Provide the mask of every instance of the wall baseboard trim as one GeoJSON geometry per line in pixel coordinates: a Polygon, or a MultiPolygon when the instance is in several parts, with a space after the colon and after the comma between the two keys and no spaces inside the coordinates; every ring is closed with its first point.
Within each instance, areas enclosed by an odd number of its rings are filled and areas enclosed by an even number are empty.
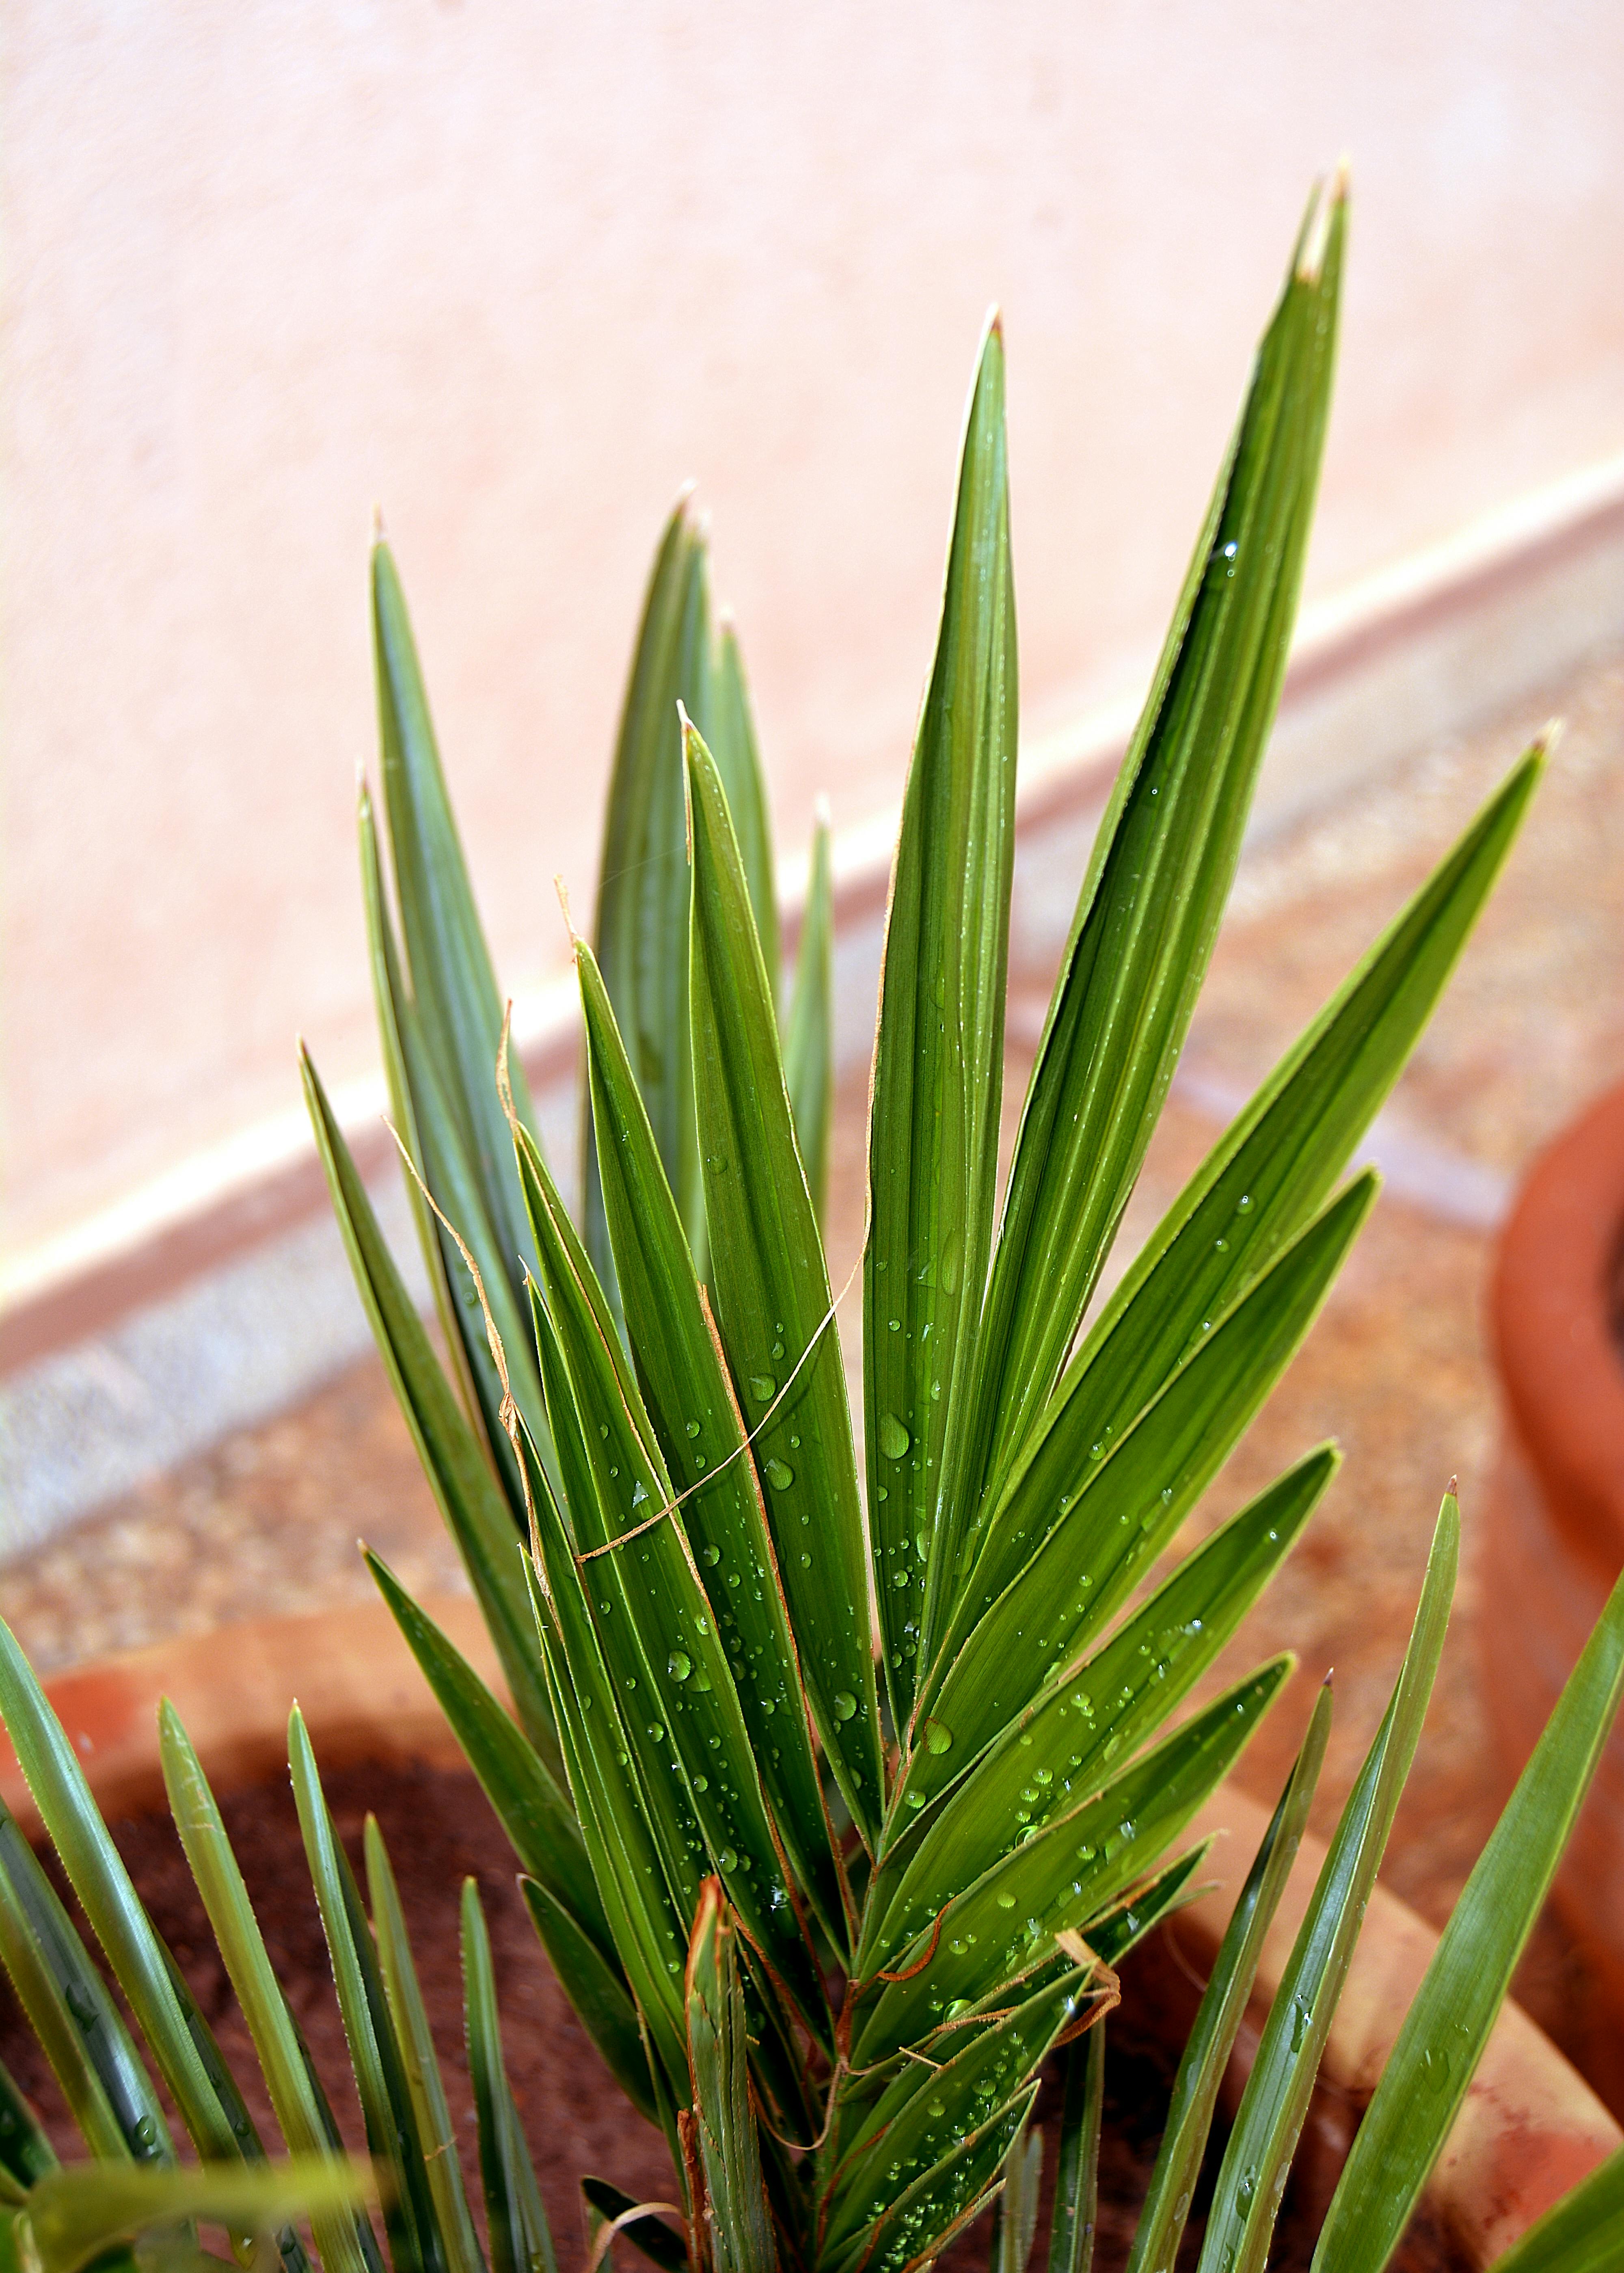
{"type": "MultiPolygon", "coordinates": [[[[1624,633],[1624,454],[1518,499],[1451,537],[1304,610],[1253,817],[1252,837],[1264,839],[1432,743],[1523,698],[1624,633]]],[[[326,1209],[325,1188],[305,1120],[297,1110],[262,1123],[195,1156],[64,1235],[17,1257],[0,1279],[0,1378],[34,1369],[307,1224],[326,1209]]],[[[1019,824],[1024,836],[1102,802],[1134,725],[1138,696],[1103,705],[1022,745],[1019,824]]],[[[579,1030],[574,983],[568,976],[515,1003],[515,1035],[533,1088],[558,1114],[575,1076],[579,1030]]],[[[833,848],[838,929],[868,928],[884,908],[898,814],[893,806],[841,834],[833,848]]],[[[348,1084],[334,1100],[365,1174],[380,1175],[388,1161],[383,1083],[378,1076],[348,1084]]],[[[805,896],[805,855],[783,863],[780,899],[793,925],[805,896]]]]}

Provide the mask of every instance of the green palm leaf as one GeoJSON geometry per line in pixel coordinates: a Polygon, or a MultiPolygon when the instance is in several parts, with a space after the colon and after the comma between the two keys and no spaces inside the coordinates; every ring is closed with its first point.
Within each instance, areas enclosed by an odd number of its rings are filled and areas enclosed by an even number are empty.
{"type": "Polygon", "coordinates": [[[793,1865],[837,1941],[845,1930],[825,1811],[808,1725],[806,1696],[758,1476],[747,1448],[742,1420],[654,1141],[597,964],[583,943],[577,948],[603,1196],[629,1346],[669,1484],[680,1503],[673,1513],[708,1597],[714,1632],[727,1639],[748,1677],[739,1684],[739,1703],[764,1787],[793,1865]]]}
{"type": "Polygon", "coordinates": [[[396,2273],[448,2273],[446,2247],[426,2168],[425,2147],[400,2042],[396,2037],[376,1945],[361,1904],[359,1892],[327,1806],[304,1718],[296,1706],[289,1721],[289,1761],[299,1820],[327,1947],[371,2152],[389,2171],[393,2180],[383,2206],[396,2273]]]}
{"type": "Polygon", "coordinates": [[[804,2014],[816,2014],[823,2001],[796,1917],[796,1897],[766,1808],[733,1667],[687,1538],[671,1513],[673,1483],[590,1263],[538,1157],[521,1136],[520,1161],[551,1320],[578,1422],[590,1482],[571,1497],[575,1551],[594,1558],[581,1567],[589,1611],[598,1620],[605,1661],[619,1687],[635,1687],[640,1702],[631,1739],[647,1782],[670,1793],[679,1838],[690,1850],[700,1839],[763,1960],[782,1977],[804,2014]]]}
{"type": "Polygon", "coordinates": [[[57,2158],[36,2118],[7,2069],[0,2062],[0,2168],[18,2192],[24,2193],[49,2171],[57,2167],[57,2158]]]}
{"type": "Polygon", "coordinates": [[[876,1689],[870,1645],[867,1566],[846,1388],[821,1239],[795,1143],[772,1003],[734,836],[715,765],[691,727],[686,736],[694,873],[691,967],[693,1035],[717,1322],[767,1494],[767,1511],[815,1723],[846,1804],[866,1842],[876,1836],[883,1798],[876,1689]]]}
{"type": "Polygon", "coordinates": [[[1101,2020],[1081,2040],[1073,2042],[1067,2052],[1048,2273],[1091,2273],[1097,2214],[1099,2153],[1103,2104],[1106,2032],[1101,2020]]]}
{"type": "Polygon", "coordinates": [[[918,1927],[853,2033],[853,2064],[868,2067],[951,2022],[953,2007],[987,1993],[999,1979],[1015,1979],[1045,1956],[1056,1932],[1086,1929],[1160,1854],[1231,1767],[1291,1667],[1282,1656],[1232,1690],[1079,1805],[1062,1814],[1004,1856],[931,1921],[918,1927]]]}
{"type": "Polygon", "coordinates": [[[1198,2273],[1258,2273],[1266,2262],[1278,2207],[1323,2050],[1430,1699],[1447,1626],[1458,1560],[1460,1514],[1452,1495],[1443,1501],[1409,1647],[1391,1701],[1342,1812],[1271,2010],[1218,2175],[1198,2273]]]}
{"type": "Polygon", "coordinates": [[[1142,1160],[1206,969],[1283,676],[1328,407],[1343,233],[1340,199],[1327,214],[1322,258],[1311,268],[1295,266],[1259,354],[1251,391],[1192,561],[1153,688],[1096,841],[1026,1101],[977,1348],[977,1373],[957,1407],[944,1498],[949,1513],[927,1613],[927,1657],[951,1609],[964,1544],[974,1546],[999,1482],[1041,1411],[1082,1315],[1142,1160]]]}
{"type": "MultiPolygon", "coordinates": [[[[517,1293],[524,1249],[524,1222],[503,1108],[492,1078],[503,1025],[503,1009],[448,798],[404,599],[390,549],[380,541],[372,559],[372,616],[384,802],[412,996],[426,1046],[455,1119],[459,1144],[471,1170],[507,1279],[517,1293]]],[[[512,1076],[515,1109],[533,1129],[533,1112],[517,1069],[512,1076]]]]}
{"type": "MultiPolygon", "coordinates": [[[[160,1749],[166,1789],[177,1833],[257,2054],[272,2108],[284,2139],[296,2157],[335,2151],[341,2142],[338,2125],[310,2063],[306,2048],[272,1965],[218,1808],[196,1753],[172,1705],[166,1699],[160,1707],[160,1749]]],[[[370,2221],[357,2207],[317,2205],[312,2211],[312,2229],[327,2273],[381,2273],[381,2262],[370,2221]]]]}
{"type": "Polygon", "coordinates": [[[1621,1579],[1613,1592],[1452,1913],[1363,2119],[1315,2252],[1315,2273],[1381,2273],[1453,2125],[1596,1771],[1624,1693],[1624,1582],[1621,1579]]]}
{"type": "Polygon", "coordinates": [[[988,2017],[968,2017],[942,2039],[931,2067],[906,2061],[872,2105],[826,2179],[824,2247],[838,2248],[875,2221],[895,2197],[899,2186],[940,2165],[966,2133],[1019,2100],[1055,2043],[1077,2022],[1089,1979],[1088,1969],[1068,1962],[1035,1991],[988,2017]]]}
{"type": "Polygon", "coordinates": [[[969,1758],[1028,1703],[1034,1693],[1117,1608],[1210,1482],[1304,1335],[1374,1198],[1378,1181],[1369,1170],[1357,1179],[1239,1298],[1232,1309],[1200,1334],[1165,1390],[1115,1445],[1086,1441],[1087,1414],[1076,1399],[1058,1407],[1011,1482],[978,1567],[964,1587],[964,1619],[981,1616],[928,1699],[930,1722],[969,1758]]]}
{"type": "Polygon", "coordinates": [[[828,821],[820,817],[815,828],[811,864],[798,947],[793,989],[784,1025],[783,1062],[796,1141],[815,1213],[821,1224],[826,1213],[834,1102],[834,920],[831,845],[828,821]]]}
{"type": "Polygon", "coordinates": [[[392,1257],[312,1061],[302,1052],[301,1070],[318,1147],[358,1290],[418,1457],[470,1579],[527,1737],[555,1775],[560,1772],[558,1747],[545,1691],[536,1664],[530,1619],[510,1508],[442,1371],[392,1257]]]}
{"type": "Polygon", "coordinates": [[[704,2189],[708,2254],[716,2273],[771,2273],[777,2259],[761,2164],[760,2144],[750,2094],[748,2022],[734,1937],[720,1882],[712,1877],[702,1885],[686,1969],[685,1996],[694,2121],[704,2189]]]}
{"type": "MultiPolygon", "coordinates": [[[[365,1558],[381,1593],[514,1847],[520,1866],[538,1878],[605,1959],[613,1962],[613,1947],[573,1807],[551,1771],[447,1637],[402,1589],[381,1559],[368,1551],[365,1558]]],[[[512,1549],[516,1570],[521,1549],[512,1549]]]]}
{"type": "Polygon", "coordinates": [[[425,2150],[425,2170],[448,2273],[485,2273],[457,2162],[456,2142],[392,1865],[376,1819],[369,1814],[364,1830],[366,1881],[380,1962],[408,2093],[425,2150]]]}
{"type": "Polygon", "coordinates": [[[1490,2273],[1608,2273],[1624,2259],[1624,2150],[1619,2151],[1573,2190],[1494,2262],[1490,2273]]]}
{"type": "Polygon", "coordinates": [[[71,2112],[94,2156],[172,2165],[177,2157],[160,2102],[115,2005],[42,1870],[8,1810],[0,1819],[0,1955],[31,2029],[48,2059],[71,2112]]]}
{"type": "MultiPolygon", "coordinates": [[[[199,2153],[205,2160],[229,2161],[257,2147],[252,2126],[207,2023],[152,1924],[97,1809],[75,1752],[8,1628],[0,1623],[0,1711],[49,1836],[199,2153]]],[[[163,2157],[168,2137],[155,2103],[135,2119],[138,2149],[149,2126],[155,2135],[152,2154],[163,2157]]]]}
{"type": "Polygon", "coordinates": [[[1001,1097],[1018,710],[1002,335],[995,319],[985,338],[967,416],[937,645],[905,793],[884,945],[869,1143],[870,1227],[864,1267],[864,1377],[869,1515],[886,1674],[897,1726],[906,1723],[917,1676],[927,1559],[936,1528],[944,1441],[969,1353],[991,1242],[1001,1097]]]}
{"type": "Polygon", "coordinates": [[[889,1849],[867,1905],[871,1936],[859,1959],[860,1970],[871,1969],[870,1952],[895,1950],[897,1936],[928,1907],[951,1897],[1056,1812],[1098,1789],[1114,1757],[1128,1757],[1166,1721],[1225,1644],[1316,1506],[1336,1468],[1335,1452],[1321,1447],[1214,1534],[1095,1654],[1048,1686],[1028,1711],[1007,1725],[965,1780],[936,1791],[924,1769],[952,1774],[952,1748],[930,1749],[931,1723],[909,1773],[898,1784],[903,1837],[889,1849]],[[909,1814],[917,1792],[921,1812],[909,1814]]]}
{"type": "Polygon", "coordinates": [[[1331,1714],[1329,1685],[1322,1688],[1301,1751],[1236,1905],[1180,2062],[1165,2129],[1129,2255],[1127,2273],[1162,2273],[1177,2258],[1223,2075],[1245,2012],[1261,1950],[1300,1843],[1328,1738],[1331,1714]]]}
{"type": "Polygon", "coordinates": [[[1101,1439],[1113,1442],[1164,1385],[1205,1319],[1219,1317],[1319,1208],[1362,1131],[1383,1100],[1438,998],[1514,839],[1543,769],[1546,746],[1537,743],[1226,1132],[1130,1267],[1069,1368],[1054,1401],[1079,1397],[1101,1439]]]}
{"type": "MultiPolygon", "coordinates": [[[[703,1206],[695,1129],[688,999],[688,884],[679,702],[700,717],[708,714],[710,671],[709,606],[703,543],[689,521],[684,500],[670,518],[653,566],[626,694],[606,810],[593,941],[688,1235],[703,1258],[703,1206]]],[[[584,1118],[585,1234],[588,1251],[605,1288],[613,1288],[613,1261],[597,1179],[595,1139],[589,1110],[584,1118]]]]}
{"type": "Polygon", "coordinates": [[[491,2247],[492,2273],[558,2273],[550,2229],[504,2066],[493,1965],[476,1880],[470,1877],[462,1889],[462,1947],[467,2042],[478,2133],[479,2156],[491,2247]]]}

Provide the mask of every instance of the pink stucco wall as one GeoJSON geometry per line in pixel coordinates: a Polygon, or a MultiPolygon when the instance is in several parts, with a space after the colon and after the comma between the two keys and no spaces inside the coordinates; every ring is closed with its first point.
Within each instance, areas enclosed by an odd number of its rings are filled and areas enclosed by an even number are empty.
{"type": "Polygon", "coordinates": [[[1131,682],[1156,639],[1311,176],[1350,150],[1357,197],[1342,376],[1312,581],[1326,591],[1624,443],[1624,11],[1612,4],[1079,4],[756,5],[387,0],[11,0],[4,38],[5,1219],[25,1249],[189,1154],[293,1103],[296,1027],[338,1076],[371,1061],[350,821],[354,775],[372,737],[363,571],[371,510],[382,505],[407,577],[489,923],[509,983],[535,982],[562,959],[554,871],[590,905],[599,795],[648,549],[680,481],[697,476],[751,666],[784,840],[799,840],[820,789],[846,823],[896,795],[928,652],[962,396],[985,304],[1006,310],[1026,713],[1049,724],[1131,682]]]}

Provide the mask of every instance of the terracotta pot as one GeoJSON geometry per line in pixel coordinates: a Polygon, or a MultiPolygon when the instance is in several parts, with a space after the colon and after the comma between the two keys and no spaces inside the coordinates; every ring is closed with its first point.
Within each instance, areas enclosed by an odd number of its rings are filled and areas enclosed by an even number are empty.
{"type": "MultiPolygon", "coordinates": [[[[298,1698],[325,1771],[366,1761],[441,1767],[458,1765],[459,1752],[382,1605],[364,1605],[314,1617],[263,1622],[109,1660],[63,1676],[46,1685],[102,1804],[110,1812],[131,1812],[162,1804],[154,1712],[161,1693],[173,1699],[218,1790],[268,1778],[283,1767],[288,1702],[298,1698]]],[[[1568,2063],[1517,2007],[1503,2012],[1427,2196],[1429,2212],[1468,2266],[1485,2267],[1570,2187],[1624,2143],[1624,2134],[1568,2063]]],[[[1373,1897],[1327,2050],[1306,2149],[1318,2192],[1327,2191],[1437,1939],[1405,1904],[1379,1889],[1373,1897]]],[[[1214,1851],[1212,1891],[1175,1921],[1171,1954],[1183,1974],[1204,1979],[1268,1812],[1229,1785],[1216,1794],[1193,1828],[1222,1833],[1214,1851]]],[[[1257,1997],[1228,2082],[1233,2098],[1251,2063],[1266,2005],[1278,1983],[1325,1850],[1306,1839],[1260,1964],[1257,1997]]],[[[494,1687],[500,1680],[488,1639],[471,1602],[443,1599],[428,1607],[494,1687]]],[[[0,1793],[26,1825],[34,1813],[13,1756],[4,1748],[0,1793]]]]}
{"type": "MultiPolygon", "coordinates": [[[[1503,1433],[1488,1506],[1481,1624],[1490,1714],[1508,1775],[1521,1770],[1624,1564],[1624,1362],[1618,1341],[1620,1262],[1624,1262],[1624,1085],[1604,1097],[1536,1159],[1501,1240],[1491,1293],[1491,1325],[1503,1394],[1503,1433]]],[[[1624,1733],[1614,1730],[1555,1889],[1562,1917],[1596,1969],[1615,2018],[1624,2014],[1624,1733]]]]}

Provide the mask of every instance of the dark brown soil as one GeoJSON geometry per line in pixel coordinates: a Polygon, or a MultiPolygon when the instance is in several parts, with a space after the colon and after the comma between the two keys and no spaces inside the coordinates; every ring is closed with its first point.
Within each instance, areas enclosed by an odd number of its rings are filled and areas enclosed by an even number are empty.
{"type": "MultiPolygon", "coordinates": [[[[563,2269],[584,2262],[577,2182],[585,2174],[601,2175],[642,2199],[672,2200],[674,2187],[661,2135],[628,2109],[577,2023],[547,1966],[515,1888],[511,1849],[471,1776],[432,1769],[400,1772],[363,1767],[326,1780],[332,1814],[358,1869],[361,1831],[369,1807],[380,1819],[397,1878],[473,2198],[478,2189],[462,2043],[457,1912],[462,1878],[476,1877],[491,1930],[510,2080],[538,2168],[563,2269]]],[[[222,1810],[277,1969],[350,2144],[364,2145],[325,1947],[289,1787],[281,1782],[227,1797],[222,1810]]],[[[1195,2000],[1170,1952],[1153,1947],[1136,1961],[1110,2031],[1097,2273],[1118,2273],[1154,2162],[1180,2037],[1195,2000]]],[[[169,1944],[217,2034],[268,2142],[277,2137],[248,2038],[172,1827],[165,1815],[116,1822],[114,1834],[158,1930],[169,1944]]],[[[66,2157],[83,2152],[43,2060],[8,1993],[0,1989],[0,2054],[66,2157]]],[[[1308,2177],[1287,2198],[1272,2262],[1286,2273],[1306,2273],[1319,2214],[1328,2194],[1321,2156],[1308,2155],[1308,2177]]],[[[1416,2235],[1399,2262],[1400,2273],[1456,2273],[1450,2255],[1429,2238],[1416,2235]]],[[[957,2244],[946,2262],[966,2270],[986,2265],[985,2223],[957,2244]]],[[[1039,2108],[1049,2138],[1046,2174],[1052,2175],[1058,2092],[1048,2078],[1039,2108]]],[[[1193,2268],[1203,2224],[1201,2193],[1179,2266],[1193,2268]]],[[[1047,2183],[1034,2264],[1046,2263],[1049,2206],[1047,2183]]],[[[623,2262],[645,2262],[622,2247],[623,2262]]],[[[1204,2185],[1216,2174],[1216,2148],[1204,2185]]]]}

